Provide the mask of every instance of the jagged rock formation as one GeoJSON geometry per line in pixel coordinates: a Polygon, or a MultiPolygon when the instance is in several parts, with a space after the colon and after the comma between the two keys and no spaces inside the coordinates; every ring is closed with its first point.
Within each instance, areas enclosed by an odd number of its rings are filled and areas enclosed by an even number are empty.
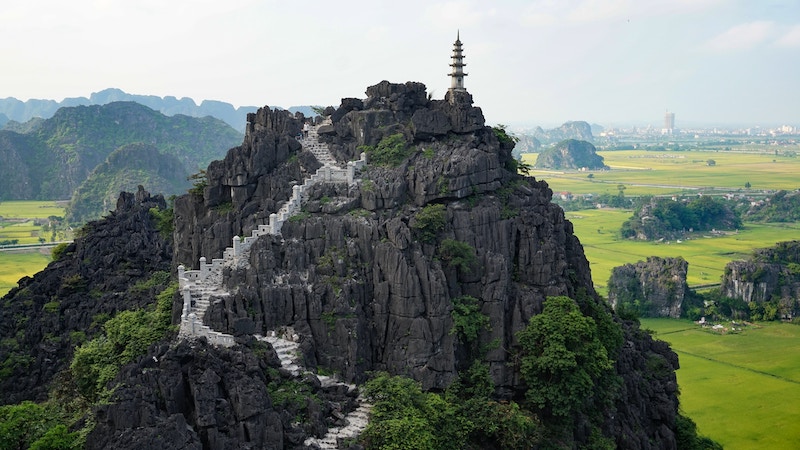
{"type": "MultiPolygon", "coordinates": [[[[474,353],[452,331],[454,298],[473,296],[492,326],[479,332],[474,348],[484,348],[497,399],[521,399],[525,391],[515,359],[520,349],[516,335],[541,308],[546,297],[560,295],[578,298],[582,314],[595,318],[609,308],[593,290],[587,259],[562,210],[551,202],[552,193],[545,182],[518,175],[511,152],[514,143],[483,124],[483,115],[466,92],[455,91],[443,100],[430,100],[420,83],[380,83],[367,89],[367,100],[344,99],[340,107],[328,109],[331,123],[316,122],[320,140],[327,143],[332,158],[297,140],[304,116],[263,108],[249,117],[244,143],[207,167],[207,179],[175,201],[173,268],[183,263],[185,277],[203,256],[211,259],[218,293],[176,298],[172,313],[177,324],[181,304],[194,309],[204,299],[202,325],[234,338],[229,347],[207,344],[206,338],[183,334],[178,342],[152,347],[147,355],[120,370],[112,399],[96,409],[96,426],[86,443],[89,448],[139,448],[147,443],[162,448],[302,448],[307,444],[332,449],[335,431],[347,430],[360,408],[356,392],[304,371],[329,371],[345,382],[363,382],[368,371],[381,370],[412,377],[429,389],[444,389],[473,361],[474,353]],[[361,152],[374,159],[353,178],[330,177],[333,181],[306,183],[312,176],[360,158],[361,152]],[[296,199],[302,185],[300,209],[275,232],[273,217],[296,199]],[[291,330],[291,345],[272,338],[276,330],[291,330]],[[235,236],[249,236],[249,242],[234,241],[235,236]],[[302,393],[288,399],[287,392],[302,393]]],[[[676,354],[630,323],[607,323],[624,329],[622,344],[613,354],[619,389],[609,393],[607,407],[570,417],[563,435],[577,445],[587,444],[598,429],[623,449],[675,448],[675,417],[677,413],[676,354]]],[[[75,267],[102,260],[109,279],[101,288],[122,297],[122,288],[110,280],[131,282],[112,270],[125,266],[112,256],[81,253],[85,241],[102,247],[119,212],[91,226],[69,257],[75,267]]],[[[3,383],[3,402],[16,401],[44,391],[4,390],[13,383],[48,382],[47,376],[27,377],[21,369],[3,383]]],[[[166,248],[153,236],[156,248],[146,247],[140,256],[160,265],[166,248]]],[[[84,302],[70,308],[110,308],[115,304],[84,302]]],[[[150,215],[138,209],[143,228],[154,231],[150,215]]],[[[48,354],[64,367],[68,353],[48,354]]],[[[48,363],[37,360],[32,374],[48,363]]],[[[43,295],[32,308],[42,310],[43,295]]]]}
{"type": "Polygon", "coordinates": [[[555,146],[542,151],[538,156],[534,166],[538,168],[575,170],[576,169],[608,169],[603,162],[604,158],[596,153],[596,148],[590,142],[572,139],[568,139],[560,142],[555,146]]]}
{"type": "Polygon", "coordinates": [[[116,210],[106,219],[88,223],[84,234],[66,247],[62,256],[32,278],[21,278],[18,286],[3,297],[0,312],[0,361],[3,365],[4,373],[0,380],[3,404],[29,400],[46,400],[50,382],[58,373],[68,367],[74,346],[98,333],[102,326],[101,316],[109,317],[120,311],[149,304],[158,285],[144,290],[132,289],[136,283],[148,279],[153,272],[170,272],[172,248],[157,230],[149,209],[166,207],[163,196],[151,196],[141,188],[136,194],[121,193],[116,210]]]}
{"type": "Polygon", "coordinates": [[[800,306],[797,301],[800,297],[800,241],[779,242],[775,247],[756,250],[748,260],[732,261],[726,265],[720,288],[722,294],[728,297],[740,299],[749,304],[753,302],[760,303],[775,301],[778,305],[780,318],[792,318],[800,314],[800,306]]]}
{"type": "Polygon", "coordinates": [[[565,140],[571,139],[585,141],[593,141],[592,127],[586,121],[569,121],[554,129],[547,130],[537,127],[534,132],[534,137],[546,144],[559,142],[565,140]]]}
{"type": "Polygon", "coordinates": [[[653,256],[644,261],[640,261],[635,264],[627,264],[613,268],[608,283],[608,299],[614,309],[618,311],[620,307],[637,312],[642,317],[661,317],[680,318],[684,302],[687,298],[690,292],[686,281],[688,262],[682,258],[664,258],[653,256]]]}
{"type": "MultiPolygon", "coordinates": [[[[521,178],[509,170],[513,143],[505,144],[483,122],[482,114],[465,92],[441,101],[428,99],[420,83],[393,84],[384,82],[367,89],[367,100],[343,99],[341,107],[327,110],[332,122],[317,129],[338,164],[355,159],[364,148],[370,156],[388,138],[400,134],[406,143],[406,155],[398,164],[368,165],[357,184],[322,184],[308,190],[302,213],[283,224],[280,235],[264,234],[252,243],[245,267],[225,267],[222,272],[228,295],[213,301],[203,319],[205,326],[234,335],[246,322],[257,334],[289,325],[298,333],[304,365],[334,371],[347,381],[362,382],[369,370],[384,370],[413,377],[432,389],[444,389],[468,362],[466,349],[452,335],[452,298],[467,295],[477,298],[493,326],[481,334],[480,343],[499,342],[486,356],[499,394],[511,397],[522,388],[509,357],[516,345],[515,335],[550,295],[576,295],[579,289],[594,295],[587,261],[560,208],[550,202],[552,193],[544,182],[521,178]],[[427,208],[441,204],[442,225],[432,230],[422,219],[427,208]],[[455,241],[468,250],[464,264],[457,264],[445,249],[455,241]]],[[[291,185],[300,184],[322,164],[295,140],[303,118],[265,108],[250,116],[245,142],[208,168],[208,185],[201,195],[187,195],[176,200],[175,260],[190,266],[202,256],[219,257],[235,236],[248,235],[268,220],[291,195],[291,185]],[[233,205],[219,212],[221,203],[233,205]]],[[[617,362],[627,387],[616,415],[609,415],[607,427],[629,433],[617,440],[625,448],[669,448],[674,442],[669,426],[677,408],[675,377],[669,369],[647,389],[640,388],[648,370],[645,358],[659,358],[670,369],[678,368],[674,354],[642,336],[631,335],[617,362]]]]}

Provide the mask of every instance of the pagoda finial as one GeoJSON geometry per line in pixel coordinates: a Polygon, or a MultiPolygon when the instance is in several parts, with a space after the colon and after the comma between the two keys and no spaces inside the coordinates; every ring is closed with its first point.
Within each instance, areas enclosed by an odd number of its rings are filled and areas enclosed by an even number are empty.
{"type": "Polygon", "coordinates": [[[449,91],[466,91],[464,84],[464,78],[468,74],[463,72],[463,68],[467,64],[463,62],[464,56],[462,49],[462,44],[460,40],[460,29],[457,32],[457,38],[454,44],[451,66],[453,71],[449,74],[451,78],[451,86],[449,91]]]}

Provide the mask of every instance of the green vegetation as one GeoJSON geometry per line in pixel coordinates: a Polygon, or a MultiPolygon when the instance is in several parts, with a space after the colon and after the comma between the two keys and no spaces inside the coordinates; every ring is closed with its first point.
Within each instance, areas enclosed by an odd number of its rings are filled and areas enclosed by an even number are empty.
{"type": "Polygon", "coordinates": [[[603,169],[605,166],[603,157],[598,154],[594,145],[587,141],[571,139],[567,139],[560,142],[554,146],[546,149],[539,153],[533,167],[540,168],[563,169],[580,169],[584,168],[595,169],[603,169]]]}
{"type": "Polygon", "coordinates": [[[498,124],[492,128],[493,134],[497,137],[501,144],[508,146],[513,144],[519,141],[519,138],[513,135],[509,135],[506,125],[502,124],[498,124]]]}
{"type": "Polygon", "coordinates": [[[465,295],[453,299],[453,309],[451,314],[453,319],[453,327],[450,333],[458,335],[459,339],[466,344],[474,343],[477,339],[481,331],[485,330],[490,328],[490,324],[489,317],[481,312],[481,301],[471,296],[465,295]]]}
{"type": "Polygon", "coordinates": [[[396,167],[406,159],[413,154],[414,150],[408,143],[402,133],[397,133],[385,137],[375,146],[360,146],[359,150],[367,153],[369,163],[380,166],[396,167]]]}
{"type": "Polygon", "coordinates": [[[66,209],[66,220],[74,226],[78,226],[90,220],[97,220],[114,209],[121,191],[136,192],[140,184],[153,194],[176,195],[185,193],[190,184],[185,178],[189,173],[184,164],[177,156],[162,154],[153,144],[133,143],[121,147],[113,151],[104,162],[95,167],[91,174],[74,190],[69,204],[66,209]]]}
{"type": "Polygon", "coordinates": [[[746,211],[744,216],[747,220],[757,222],[800,222],[800,191],[790,191],[782,190],[766,198],[763,205],[753,207],[746,211]]]}
{"type": "Polygon", "coordinates": [[[365,395],[373,402],[372,418],[362,437],[369,449],[390,450],[409,450],[483,448],[490,443],[510,450],[531,448],[533,444],[540,442],[540,427],[537,419],[514,402],[499,403],[490,399],[493,389],[487,365],[477,362],[443,394],[423,392],[419,384],[411,379],[380,373],[365,385],[365,395]]]}
{"type": "Polygon", "coordinates": [[[448,266],[455,267],[465,272],[469,272],[476,261],[475,249],[470,244],[452,239],[444,239],[439,246],[438,254],[441,260],[445,262],[448,266]]]}
{"type": "MultiPolygon", "coordinates": [[[[114,388],[107,385],[115,377],[121,366],[146,353],[149,346],[165,337],[173,328],[171,324],[171,312],[173,298],[178,288],[177,282],[173,282],[156,296],[156,304],[151,308],[123,311],[103,324],[104,333],[76,348],[70,368],[78,391],[92,403],[109,396],[114,388]]],[[[161,280],[160,271],[153,275],[161,280]]]]}
{"type": "Polygon", "coordinates": [[[794,449],[800,439],[800,429],[796,425],[800,419],[800,391],[797,387],[800,379],[800,326],[773,322],[744,327],[735,333],[731,332],[730,324],[725,324],[727,332],[721,333],[702,328],[687,320],[659,319],[641,319],[642,327],[654,330],[656,338],[669,342],[679,356],[681,367],[677,372],[681,393],[682,410],[695,421],[700,431],[729,449],[745,450],[752,449],[794,449]]]}
{"type": "MultiPolygon", "coordinates": [[[[551,418],[558,422],[569,420],[576,414],[598,407],[598,396],[616,383],[609,351],[617,351],[605,347],[599,337],[596,323],[592,318],[583,315],[574,300],[567,297],[550,297],[545,301],[543,312],[531,318],[528,326],[517,334],[523,352],[521,360],[521,373],[528,386],[526,398],[543,418],[551,418]]],[[[614,393],[604,392],[610,398],[614,393]]]]}
{"type": "Polygon", "coordinates": [[[192,194],[199,196],[203,196],[205,188],[208,186],[208,180],[207,175],[205,169],[202,169],[198,172],[188,176],[186,179],[192,183],[192,187],[187,191],[192,194]]]}
{"type": "Polygon", "coordinates": [[[446,208],[444,204],[428,204],[415,214],[411,227],[416,231],[418,238],[424,242],[431,242],[435,239],[439,232],[444,229],[446,222],[446,208]]]}
{"type": "Polygon", "coordinates": [[[161,209],[153,207],[155,208],[150,208],[149,212],[156,224],[156,228],[164,239],[171,239],[174,228],[174,209],[172,208],[161,209]]]}
{"type": "Polygon", "coordinates": [[[55,408],[27,401],[19,404],[0,406],[0,449],[23,449],[52,450],[77,448],[77,433],[70,433],[64,425],[59,423],[60,419],[58,412],[55,408]]]}
{"type": "Polygon", "coordinates": [[[621,236],[625,238],[634,238],[643,237],[648,240],[663,239],[668,239],[683,235],[691,231],[705,231],[714,229],[723,230],[734,230],[740,228],[742,224],[741,220],[725,201],[715,199],[709,196],[691,198],[688,202],[677,201],[666,198],[645,198],[635,211],[633,216],[622,224],[620,231],[621,236]]]}

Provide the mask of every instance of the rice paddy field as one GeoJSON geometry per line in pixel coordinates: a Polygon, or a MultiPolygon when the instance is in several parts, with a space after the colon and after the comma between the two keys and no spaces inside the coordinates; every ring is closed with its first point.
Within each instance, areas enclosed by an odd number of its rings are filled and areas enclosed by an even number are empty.
{"type": "Polygon", "coordinates": [[[45,268],[51,260],[50,251],[49,247],[43,249],[20,251],[0,251],[0,296],[4,295],[11,289],[17,286],[17,281],[24,276],[31,276],[45,268]]]}
{"type": "MultiPolygon", "coordinates": [[[[618,194],[620,186],[624,186],[624,196],[657,195],[686,195],[734,193],[764,196],[766,191],[785,189],[790,190],[800,188],[800,158],[784,156],[784,149],[777,151],[764,144],[732,151],[704,150],[663,151],[631,150],[597,151],[611,169],[602,171],[559,171],[531,170],[530,175],[546,181],[555,193],[568,192],[575,194],[618,194]],[[708,165],[708,160],[713,160],[715,165],[708,165]]],[[[621,240],[616,236],[621,224],[632,215],[632,211],[607,209],[567,212],[566,216],[571,221],[589,259],[595,286],[605,296],[607,281],[613,267],[644,260],[649,256],[674,257],[681,256],[689,262],[688,282],[691,287],[718,283],[726,262],[747,257],[755,248],[768,247],[779,241],[800,239],[800,224],[762,224],[746,223],[742,230],[724,235],[707,235],[689,240],[656,243],[621,240]]],[[[534,165],[538,154],[522,154],[524,162],[534,165]]]]}
{"type": "MultiPolygon", "coordinates": [[[[2,201],[0,205],[0,241],[11,241],[16,240],[18,244],[39,244],[41,239],[50,240],[51,234],[42,232],[41,226],[35,224],[35,219],[46,219],[51,216],[63,217],[65,213],[63,202],[47,201],[2,201]]],[[[24,276],[30,276],[40,271],[51,261],[50,248],[37,248],[24,250],[6,250],[0,251],[0,296],[4,295],[12,288],[16,286],[19,279],[24,276]]]]}
{"type": "Polygon", "coordinates": [[[642,328],[653,330],[656,338],[668,342],[679,356],[681,368],[677,372],[681,395],[681,406],[684,412],[696,422],[701,433],[712,438],[729,450],[770,449],[796,449],[800,440],[800,325],[772,322],[738,327],[740,331],[731,331],[729,323],[726,332],[713,332],[689,321],[669,319],[641,319],[642,328]]]}
{"type": "Polygon", "coordinates": [[[800,223],[772,224],[745,223],[744,228],[739,231],[718,235],[707,234],[696,238],[680,241],[658,242],[633,241],[619,238],[618,234],[621,224],[631,216],[632,211],[616,209],[591,209],[564,213],[573,224],[576,236],[580,239],[591,268],[593,281],[597,290],[604,296],[607,292],[607,282],[614,267],[629,263],[646,260],[649,256],[672,257],[682,257],[689,262],[687,281],[690,287],[719,283],[725,266],[730,261],[746,258],[756,248],[769,247],[780,241],[800,239],[800,223]]]}
{"type": "MultiPolygon", "coordinates": [[[[746,192],[745,184],[750,183],[752,190],[800,189],[800,158],[784,156],[763,146],[760,152],[690,151],[655,151],[635,150],[597,151],[612,170],[583,172],[579,171],[563,171],[531,170],[530,175],[546,180],[554,192],[570,192],[574,194],[617,194],[619,184],[626,186],[625,195],[673,195],[737,191],[746,192]],[[712,167],[707,164],[709,160],[716,162],[712,167]]],[[[538,154],[522,154],[524,162],[534,165],[538,154]]]]}

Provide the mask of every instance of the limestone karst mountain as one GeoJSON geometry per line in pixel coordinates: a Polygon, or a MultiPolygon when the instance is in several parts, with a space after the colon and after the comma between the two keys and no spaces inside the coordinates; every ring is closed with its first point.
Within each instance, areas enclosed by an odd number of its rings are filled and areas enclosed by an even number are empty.
{"type": "Polygon", "coordinates": [[[433,392],[445,390],[478,359],[487,365],[495,400],[524,402],[526,389],[518,357],[524,351],[517,335],[541,311],[548,296],[574,298],[581,315],[603,329],[613,367],[614,387],[589,396],[578,413],[547,426],[559,428],[558,441],[576,447],[603,439],[623,449],[676,448],[678,408],[675,353],[630,323],[613,317],[609,306],[594,292],[589,266],[579,242],[546,182],[517,174],[510,136],[484,124],[483,114],[465,90],[451,90],[443,100],[430,99],[423,84],[382,82],[367,88],[366,99],[346,98],[314,120],[308,137],[301,138],[305,117],[264,107],[250,116],[242,145],[230,149],[224,159],[212,162],[190,193],[175,199],[171,248],[157,228],[162,209],[144,191],[124,196],[116,214],[89,226],[64,257],[44,272],[58,281],[43,284],[44,274],[26,281],[2,300],[16,307],[1,321],[3,342],[21,331],[25,342],[13,350],[0,346],[0,356],[19,355],[8,377],[3,380],[2,403],[44,398],[47,390],[22,387],[58,385],[73,351],[68,341],[59,340],[58,350],[43,354],[54,339],[49,330],[57,328],[59,337],[84,329],[97,308],[111,311],[129,307],[126,287],[149,278],[143,267],[180,275],[181,292],[173,298],[172,321],[182,330],[149,347],[145,355],[122,367],[108,386],[116,387],[92,412],[95,428],[87,435],[86,448],[308,448],[344,448],[354,441],[330,436],[354,423],[362,405],[355,388],[377,370],[412,378],[433,392]],[[470,298],[487,322],[470,342],[455,332],[454,306],[470,298]],[[82,293],[86,303],[58,305],[59,320],[44,314],[57,308],[43,306],[65,288],[82,293]],[[36,310],[37,332],[28,332],[14,319],[36,310]],[[140,252],[125,244],[127,235],[139,242],[147,235],[151,246],[140,252]],[[116,227],[134,215],[129,229],[116,227]],[[169,270],[164,252],[173,251],[169,270]]]}
{"type": "MultiPolygon", "coordinates": [[[[49,119],[35,121],[28,127],[0,130],[0,200],[38,200],[69,199],[73,193],[89,176],[96,167],[104,162],[112,152],[127,144],[140,143],[152,145],[161,152],[177,158],[189,172],[193,173],[224,154],[225,150],[240,141],[242,135],[221,121],[210,117],[198,118],[179,115],[168,117],[143,105],[131,102],[116,102],[100,106],[82,106],[61,108],[49,119]]],[[[142,178],[139,183],[148,181],[142,178]]]]}
{"type": "Polygon", "coordinates": [[[600,169],[609,169],[603,162],[603,157],[597,154],[597,150],[590,142],[572,139],[568,139],[560,142],[554,146],[541,151],[538,156],[536,161],[533,167],[540,168],[566,170],[570,170],[587,169],[591,170],[600,169]]]}

